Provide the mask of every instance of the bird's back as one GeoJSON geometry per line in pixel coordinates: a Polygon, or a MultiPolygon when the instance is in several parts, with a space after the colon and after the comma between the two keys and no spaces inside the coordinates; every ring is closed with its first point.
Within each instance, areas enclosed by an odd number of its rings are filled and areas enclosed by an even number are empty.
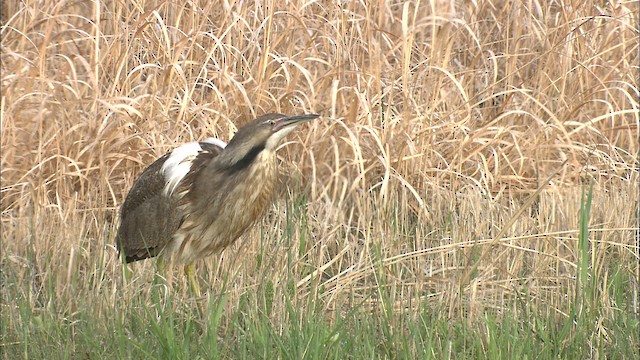
{"type": "Polygon", "coordinates": [[[193,161],[207,161],[218,155],[224,146],[223,142],[209,141],[211,142],[189,143],[177,148],[166,154],[147,167],[135,181],[121,208],[119,228],[116,241],[118,249],[123,256],[126,262],[131,262],[157,256],[172,240],[184,217],[180,205],[180,198],[176,189],[183,177],[187,175],[190,170],[193,161]]]}

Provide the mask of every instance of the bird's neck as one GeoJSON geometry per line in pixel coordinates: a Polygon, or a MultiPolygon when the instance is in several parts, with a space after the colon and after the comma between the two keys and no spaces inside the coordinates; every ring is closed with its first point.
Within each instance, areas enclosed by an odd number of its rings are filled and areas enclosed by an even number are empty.
{"type": "Polygon", "coordinates": [[[231,172],[235,172],[242,171],[267,161],[272,162],[275,155],[273,151],[265,148],[263,144],[256,145],[243,144],[236,146],[227,146],[218,156],[216,160],[221,167],[222,168],[231,172]]]}

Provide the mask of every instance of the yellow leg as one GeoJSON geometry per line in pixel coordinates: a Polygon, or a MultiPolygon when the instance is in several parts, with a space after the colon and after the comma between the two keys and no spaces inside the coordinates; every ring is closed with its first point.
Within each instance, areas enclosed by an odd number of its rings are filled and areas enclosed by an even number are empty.
{"type": "Polygon", "coordinates": [[[193,292],[197,297],[201,297],[201,292],[197,281],[195,275],[195,264],[196,263],[192,262],[185,266],[185,272],[187,276],[190,287],[193,292]]]}

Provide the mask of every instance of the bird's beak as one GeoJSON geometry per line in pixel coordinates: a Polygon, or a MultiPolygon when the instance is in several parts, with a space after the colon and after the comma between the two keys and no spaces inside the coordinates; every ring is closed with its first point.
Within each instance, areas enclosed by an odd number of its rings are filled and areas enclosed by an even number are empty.
{"type": "Polygon", "coordinates": [[[276,132],[282,129],[292,126],[297,126],[305,122],[318,118],[321,115],[317,114],[303,114],[305,115],[300,115],[288,116],[277,119],[274,127],[274,131],[276,132]]]}

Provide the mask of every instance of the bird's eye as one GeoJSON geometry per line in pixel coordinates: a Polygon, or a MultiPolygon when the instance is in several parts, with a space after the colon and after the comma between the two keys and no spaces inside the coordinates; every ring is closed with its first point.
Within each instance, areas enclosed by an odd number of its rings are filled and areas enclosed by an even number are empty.
{"type": "Polygon", "coordinates": [[[269,125],[273,125],[271,126],[275,125],[275,121],[273,120],[268,120],[265,122],[269,125]]]}

